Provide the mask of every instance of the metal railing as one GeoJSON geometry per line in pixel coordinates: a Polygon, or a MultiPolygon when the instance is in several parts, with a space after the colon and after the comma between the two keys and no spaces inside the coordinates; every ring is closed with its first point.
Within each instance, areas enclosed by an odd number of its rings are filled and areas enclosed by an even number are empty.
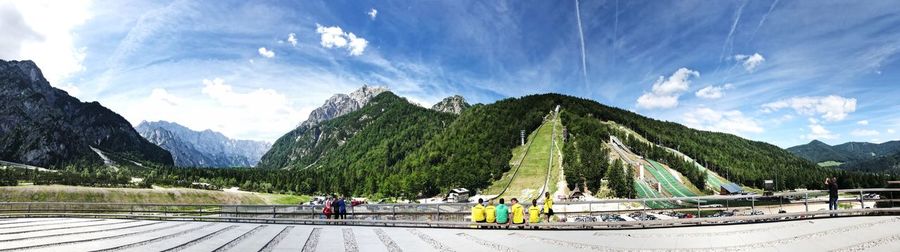
{"type": "MultiPolygon", "coordinates": [[[[309,224],[338,223],[365,225],[376,223],[387,225],[436,225],[455,227],[468,222],[472,204],[460,203],[420,204],[363,204],[347,208],[347,220],[325,219],[322,205],[229,205],[207,204],[138,204],[104,203],[42,202],[0,202],[0,216],[32,216],[36,217],[57,216],[101,216],[134,218],[245,221],[261,221],[277,223],[305,223],[309,224]]],[[[900,201],[895,201],[894,196],[900,189],[871,188],[841,190],[842,197],[838,202],[845,207],[839,211],[827,211],[824,206],[827,202],[826,191],[808,191],[779,193],[771,196],[753,195],[709,196],[641,199],[610,199],[595,201],[579,201],[559,202],[554,204],[554,211],[559,218],[572,220],[585,216],[622,215],[629,213],[670,213],[695,214],[691,220],[674,218],[660,223],[669,224],[713,223],[735,221],[779,220],[786,218],[811,218],[825,215],[900,214],[900,201]],[[764,216],[745,219],[724,220],[720,218],[696,218],[725,211],[733,213],[733,217],[764,216]],[[655,201],[674,202],[675,208],[648,208],[648,203],[655,201]],[[882,198],[876,199],[865,197],[869,193],[878,193],[882,198]],[[780,212],[788,206],[792,211],[780,212]]],[[[636,224],[632,221],[597,224],[570,221],[565,223],[549,223],[556,227],[572,225],[584,228],[595,227],[616,227],[658,225],[653,222],[636,224]]]]}

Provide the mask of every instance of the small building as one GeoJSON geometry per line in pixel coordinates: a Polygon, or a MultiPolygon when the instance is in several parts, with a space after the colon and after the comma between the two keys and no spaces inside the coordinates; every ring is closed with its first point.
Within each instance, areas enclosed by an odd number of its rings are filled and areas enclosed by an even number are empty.
{"type": "Polygon", "coordinates": [[[576,186],[574,190],[571,193],[569,197],[569,199],[574,199],[572,200],[578,199],[582,199],[584,196],[583,192],[580,189],[580,187],[576,186]]]}
{"type": "Polygon", "coordinates": [[[457,188],[450,190],[450,191],[445,198],[446,202],[459,203],[467,203],[470,196],[470,192],[468,189],[462,188],[457,188]]]}
{"type": "Polygon", "coordinates": [[[616,136],[610,135],[610,141],[614,144],[625,150],[629,152],[631,152],[631,150],[618,138],[616,136]]]}
{"type": "Polygon", "coordinates": [[[720,195],[737,195],[742,193],[743,191],[741,187],[735,183],[728,183],[720,186],[720,195]]]}
{"type": "Polygon", "coordinates": [[[763,186],[764,190],[763,196],[770,196],[774,195],[775,185],[774,180],[764,180],[763,186]]]}

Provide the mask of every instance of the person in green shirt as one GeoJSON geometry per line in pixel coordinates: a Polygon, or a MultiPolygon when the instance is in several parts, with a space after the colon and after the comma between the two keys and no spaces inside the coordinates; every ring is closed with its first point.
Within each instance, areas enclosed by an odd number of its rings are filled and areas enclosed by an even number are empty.
{"type": "Polygon", "coordinates": [[[495,212],[496,210],[496,223],[499,225],[506,225],[508,228],[509,214],[509,209],[505,204],[505,202],[503,198],[499,199],[499,203],[496,207],[495,212]]]}

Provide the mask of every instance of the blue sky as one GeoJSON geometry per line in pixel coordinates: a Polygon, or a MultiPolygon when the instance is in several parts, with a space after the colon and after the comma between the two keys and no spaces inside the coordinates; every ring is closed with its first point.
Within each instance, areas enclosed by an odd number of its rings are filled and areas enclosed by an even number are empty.
{"type": "Polygon", "coordinates": [[[585,97],[659,119],[678,122],[699,129],[726,132],[787,147],[818,139],[834,144],[852,141],[881,142],[900,138],[900,60],[900,5],[890,1],[373,1],[76,1],[0,1],[0,27],[16,36],[0,37],[0,59],[35,59],[53,85],[67,90],[82,100],[98,100],[135,124],[143,120],[170,120],[198,130],[215,129],[231,137],[273,141],[305,119],[309,112],[335,93],[347,93],[364,84],[384,86],[426,107],[449,95],[460,94],[473,103],[488,103],[507,97],[553,92],[585,97]]]}

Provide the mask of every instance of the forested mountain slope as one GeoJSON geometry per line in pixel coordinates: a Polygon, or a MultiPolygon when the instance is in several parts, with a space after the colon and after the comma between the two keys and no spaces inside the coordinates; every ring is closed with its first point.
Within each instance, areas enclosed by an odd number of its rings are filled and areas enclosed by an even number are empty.
{"type": "Polygon", "coordinates": [[[848,142],[843,144],[831,146],[819,141],[815,140],[807,144],[791,147],[787,150],[801,157],[816,163],[827,161],[835,161],[843,163],[871,160],[892,155],[900,152],[900,141],[892,141],[878,144],[874,143],[860,142],[848,142]]]}
{"type": "Polygon", "coordinates": [[[900,174],[900,151],[891,155],[883,156],[872,159],[847,163],[840,166],[839,168],[843,170],[888,174],[900,174]]]}
{"type": "Polygon", "coordinates": [[[349,190],[360,193],[364,192],[373,193],[381,184],[383,178],[395,173],[391,168],[413,151],[421,147],[430,138],[452,122],[457,115],[434,111],[414,105],[390,92],[385,92],[373,98],[365,107],[346,115],[323,122],[317,125],[304,125],[294,130],[277,140],[268,153],[262,157],[260,166],[267,168],[286,168],[300,173],[298,182],[304,190],[339,191],[345,192],[349,190]]]}
{"type": "MultiPolygon", "coordinates": [[[[585,147],[576,149],[585,156],[603,154],[589,147],[608,139],[611,130],[599,128],[599,121],[612,121],[625,126],[659,145],[675,148],[735,182],[760,188],[764,179],[776,179],[787,188],[821,188],[821,178],[832,175],[841,177],[844,185],[850,187],[864,184],[878,186],[879,180],[872,176],[865,176],[819,167],[774,145],[745,139],[729,134],[695,130],[676,123],[655,120],[624,110],[603,105],[594,101],[557,94],[547,94],[505,99],[488,105],[477,104],[457,116],[419,108],[394,95],[379,95],[370,105],[358,111],[326,122],[321,127],[299,128],[281,138],[264,158],[262,163],[272,168],[294,168],[292,178],[284,178],[300,183],[300,192],[336,192],[410,197],[441,194],[450,188],[463,187],[476,190],[485,188],[510,168],[511,149],[518,145],[520,130],[533,131],[541,124],[543,116],[559,105],[567,116],[563,121],[572,123],[572,131],[585,147]]],[[[588,160],[566,170],[566,176],[571,184],[583,182],[594,188],[606,167],[595,160],[588,160]]],[[[646,145],[636,147],[646,155],[667,159],[666,150],[646,145]]],[[[703,180],[703,173],[686,174],[691,180],[703,180]]]]}

